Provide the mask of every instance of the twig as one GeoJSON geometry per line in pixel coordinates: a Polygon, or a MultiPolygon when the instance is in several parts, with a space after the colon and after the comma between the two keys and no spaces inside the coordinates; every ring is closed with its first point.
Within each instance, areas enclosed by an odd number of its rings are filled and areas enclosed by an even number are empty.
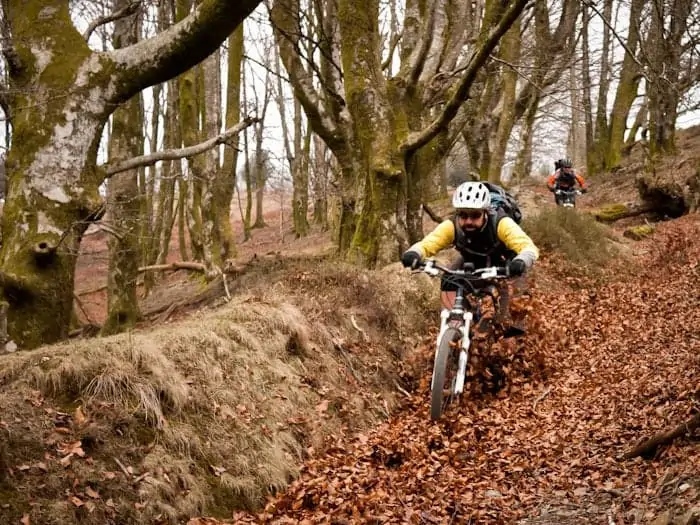
{"type": "Polygon", "coordinates": [[[411,394],[406,390],[395,380],[394,379],[394,384],[399,392],[400,392],[405,395],[405,396],[410,398],[411,396],[411,394]]]}
{"type": "Polygon", "coordinates": [[[369,338],[366,332],[360,327],[358,325],[354,317],[351,313],[350,318],[353,327],[362,334],[364,341],[367,342],[369,341],[369,338]]]}
{"type": "Polygon", "coordinates": [[[547,388],[541,395],[537,397],[533,403],[532,410],[534,412],[538,403],[548,396],[551,391],[551,387],[547,387],[547,388]]]}
{"type": "Polygon", "coordinates": [[[100,26],[132,15],[136,13],[141,4],[141,0],[136,0],[131,2],[121,9],[109,15],[103,16],[91,22],[83,34],[83,38],[87,41],[95,29],[100,26]]]}
{"type": "Polygon", "coordinates": [[[113,456],[114,461],[115,461],[122,471],[127,477],[127,478],[131,478],[134,476],[133,475],[129,473],[125,466],[123,464],[118,458],[114,457],[113,456]]]}
{"type": "Polygon", "coordinates": [[[225,273],[223,271],[221,274],[225,293],[227,301],[228,302],[232,301],[231,300],[231,296],[228,285],[227,281],[227,277],[225,273]]]}
{"type": "Polygon", "coordinates": [[[361,379],[352,365],[352,363],[349,357],[345,351],[341,343],[335,340],[334,346],[340,353],[344,360],[352,375],[358,383],[362,383],[361,379]]]}
{"type": "Polygon", "coordinates": [[[80,298],[77,293],[74,293],[74,299],[79,308],[85,317],[86,321],[90,324],[94,324],[90,318],[80,298]]]}

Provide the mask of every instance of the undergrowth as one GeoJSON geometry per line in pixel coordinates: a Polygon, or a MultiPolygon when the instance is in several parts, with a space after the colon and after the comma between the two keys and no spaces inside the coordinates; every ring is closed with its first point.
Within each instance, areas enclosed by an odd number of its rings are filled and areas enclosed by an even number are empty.
{"type": "Polygon", "coordinates": [[[619,254],[612,240],[610,230],[596,221],[591,215],[573,209],[561,207],[544,208],[540,213],[525,220],[522,226],[542,252],[558,252],[567,261],[575,265],[580,269],[593,273],[607,264],[619,254]]]}

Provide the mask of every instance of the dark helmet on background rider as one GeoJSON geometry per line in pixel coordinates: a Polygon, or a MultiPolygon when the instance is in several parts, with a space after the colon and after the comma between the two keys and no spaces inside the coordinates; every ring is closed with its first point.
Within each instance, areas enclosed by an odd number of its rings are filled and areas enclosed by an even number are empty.
{"type": "Polygon", "coordinates": [[[561,167],[561,159],[557,159],[559,160],[555,160],[554,164],[555,170],[555,171],[560,169],[561,167]]]}

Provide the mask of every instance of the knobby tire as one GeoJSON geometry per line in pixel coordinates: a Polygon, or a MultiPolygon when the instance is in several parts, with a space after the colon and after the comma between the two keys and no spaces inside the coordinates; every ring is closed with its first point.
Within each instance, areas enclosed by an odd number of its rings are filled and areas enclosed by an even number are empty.
{"type": "Polygon", "coordinates": [[[461,332],[455,328],[448,328],[442,336],[439,342],[434,362],[431,398],[431,420],[435,421],[439,419],[447,403],[453,392],[453,381],[457,373],[458,359],[457,361],[458,349],[450,343],[461,341],[461,332]],[[445,385],[446,379],[450,380],[448,385],[450,393],[445,400],[445,385]]]}

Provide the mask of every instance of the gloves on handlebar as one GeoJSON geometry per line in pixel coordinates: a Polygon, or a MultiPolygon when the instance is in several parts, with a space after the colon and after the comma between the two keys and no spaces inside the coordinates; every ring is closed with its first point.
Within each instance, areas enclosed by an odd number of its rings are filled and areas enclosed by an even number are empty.
{"type": "Polygon", "coordinates": [[[421,255],[415,251],[409,250],[404,252],[401,258],[401,261],[404,267],[414,269],[418,266],[421,261],[421,255]]]}
{"type": "Polygon", "coordinates": [[[549,191],[551,192],[555,192],[556,188],[554,187],[548,187],[549,191]]]}
{"type": "Polygon", "coordinates": [[[508,262],[508,269],[510,276],[519,276],[523,274],[526,269],[526,265],[524,261],[520,259],[516,258],[508,262]]]}
{"type": "Polygon", "coordinates": [[[586,188],[581,188],[581,193],[584,194],[588,192],[588,189],[586,188]]]}

